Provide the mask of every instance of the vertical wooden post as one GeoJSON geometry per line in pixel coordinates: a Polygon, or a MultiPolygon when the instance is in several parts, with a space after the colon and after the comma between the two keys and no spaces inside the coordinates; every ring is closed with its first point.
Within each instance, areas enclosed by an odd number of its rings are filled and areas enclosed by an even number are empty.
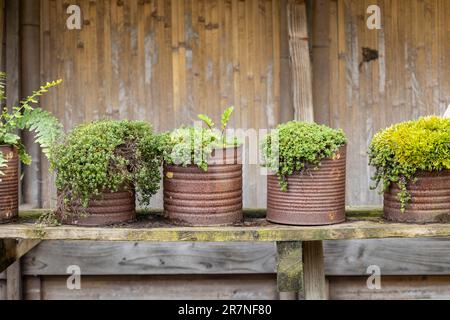
{"type": "Polygon", "coordinates": [[[328,299],[328,289],[325,276],[324,266],[323,243],[322,241],[305,241],[303,244],[303,261],[304,281],[305,299],[310,300],[323,300],[328,299]]]}
{"type": "Polygon", "coordinates": [[[5,19],[5,15],[4,7],[5,5],[4,0],[0,0],[0,71],[4,71],[3,67],[4,67],[3,60],[4,54],[3,56],[4,45],[3,47],[4,39],[4,35],[5,19]]]}
{"type": "Polygon", "coordinates": [[[280,79],[280,122],[286,122],[294,119],[294,111],[292,98],[292,87],[291,80],[292,82],[291,70],[288,27],[287,10],[287,0],[281,0],[279,4],[280,6],[280,79]]]}
{"type": "Polygon", "coordinates": [[[329,60],[330,50],[330,0],[313,0],[312,17],[312,32],[313,54],[313,68],[314,72],[313,77],[313,100],[315,121],[318,123],[327,125],[331,125],[330,116],[329,96],[330,80],[330,64],[329,60]]]}
{"type": "Polygon", "coordinates": [[[291,66],[292,86],[292,91],[294,110],[294,116],[296,120],[309,121],[314,121],[313,99],[312,86],[312,75],[309,43],[307,13],[306,4],[304,0],[289,0],[287,6],[288,29],[289,35],[289,45],[291,66]]]}
{"type": "Polygon", "coordinates": [[[5,27],[6,53],[6,66],[7,80],[6,85],[7,105],[10,107],[18,104],[20,92],[19,91],[20,82],[19,81],[20,77],[19,66],[20,61],[19,52],[19,1],[6,1],[5,6],[5,27]]]}
{"type": "Polygon", "coordinates": [[[303,292],[303,276],[302,253],[302,242],[277,242],[277,252],[278,256],[277,267],[277,284],[281,299],[297,300],[299,296],[299,292],[303,292]]]}
{"type": "MultiPolygon", "coordinates": [[[[23,97],[30,94],[40,86],[40,1],[36,0],[20,0],[20,19],[21,35],[20,39],[21,47],[21,91],[23,97]]],[[[41,154],[39,146],[34,141],[34,134],[27,131],[23,131],[22,135],[25,146],[34,161],[31,165],[24,168],[23,189],[23,201],[32,207],[40,207],[41,201],[41,166],[40,162],[41,158],[41,154]]]]}
{"type": "Polygon", "coordinates": [[[11,264],[6,271],[6,294],[7,300],[22,300],[22,279],[21,266],[20,259],[11,264]]]}
{"type": "Polygon", "coordinates": [[[35,276],[31,277],[27,277],[23,287],[25,288],[26,296],[25,294],[23,298],[27,300],[42,300],[42,285],[41,276],[35,276]]]}

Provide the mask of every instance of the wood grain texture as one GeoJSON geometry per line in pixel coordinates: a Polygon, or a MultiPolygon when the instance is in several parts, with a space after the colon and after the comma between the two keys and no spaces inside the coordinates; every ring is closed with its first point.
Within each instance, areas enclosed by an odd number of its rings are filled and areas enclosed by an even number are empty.
{"type": "Polygon", "coordinates": [[[11,264],[6,271],[6,296],[7,300],[22,300],[22,281],[21,266],[20,259],[11,264]]]}
{"type": "Polygon", "coordinates": [[[325,276],[323,242],[321,241],[306,241],[302,243],[303,249],[304,286],[304,291],[305,299],[310,300],[327,300],[329,295],[325,276]]]}
{"type": "Polygon", "coordinates": [[[294,115],[295,120],[307,121],[311,122],[314,121],[313,93],[312,86],[312,71],[310,55],[308,30],[307,11],[305,1],[299,0],[289,0],[287,4],[288,34],[289,32],[289,46],[291,66],[291,73],[292,77],[291,88],[293,97],[294,115]]]}
{"type": "Polygon", "coordinates": [[[4,0],[0,0],[0,68],[2,71],[4,67],[3,60],[4,56],[4,52],[5,28],[5,9],[5,2],[4,0]]]}
{"type": "Polygon", "coordinates": [[[265,219],[247,219],[243,226],[219,227],[177,227],[166,223],[159,217],[149,217],[136,227],[132,225],[113,228],[93,228],[70,226],[46,227],[39,229],[32,223],[8,224],[0,226],[0,238],[9,239],[70,240],[124,241],[150,241],[173,242],[234,242],[302,241],[393,238],[415,238],[446,237],[450,236],[450,224],[434,224],[424,225],[393,223],[388,223],[380,218],[372,218],[364,220],[349,218],[347,222],[340,224],[328,226],[317,226],[311,227],[276,225],[268,223],[265,219]]]}
{"type": "Polygon", "coordinates": [[[276,256],[273,242],[263,245],[247,243],[211,243],[207,244],[197,243],[168,243],[124,242],[115,243],[105,242],[60,241],[45,241],[37,248],[28,254],[23,262],[24,274],[31,275],[65,275],[67,267],[73,264],[78,264],[85,275],[151,274],[155,275],[182,274],[239,274],[274,273],[276,256]]]}
{"type": "MultiPolygon", "coordinates": [[[[42,300],[60,299],[64,300],[81,299],[92,299],[99,300],[110,299],[114,300],[127,299],[165,299],[169,300],[176,299],[185,299],[202,300],[206,299],[221,300],[226,300],[230,299],[239,300],[268,299],[277,299],[276,282],[274,275],[218,276],[128,276],[114,277],[86,276],[81,279],[81,290],[68,290],[66,285],[67,277],[42,277],[42,300]]],[[[27,291],[24,298],[28,297],[27,291]]]]}
{"type": "Polygon", "coordinates": [[[0,301],[2,300],[6,300],[6,281],[2,279],[0,279],[0,301]]]}
{"type": "Polygon", "coordinates": [[[436,299],[439,300],[446,300],[450,299],[450,287],[448,284],[450,280],[450,276],[408,276],[402,277],[388,276],[381,279],[381,290],[372,290],[368,289],[366,283],[367,277],[329,277],[330,295],[330,299],[343,300],[413,300],[415,299],[420,300],[436,299]]]}
{"type": "MultiPolygon", "coordinates": [[[[86,275],[128,275],[132,274],[145,275],[186,274],[224,274],[235,273],[248,274],[259,273],[263,274],[275,273],[277,253],[275,243],[177,243],[123,242],[45,241],[22,258],[23,275],[65,275],[67,266],[77,263],[86,275]]],[[[450,275],[450,240],[443,238],[435,239],[387,239],[324,241],[325,274],[329,276],[367,276],[367,267],[371,265],[379,266],[383,275],[450,275]]],[[[2,273],[0,279],[5,279],[6,275],[2,273]]]]}
{"type": "MultiPolygon", "coordinates": [[[[67,0],[41,0],[41,45],[42,81],[62,78],[64,83],[43,99],[43,107],[55,113],[68,130],[83,122],[103,118],[141,120],[150,121],[158,132],[169,130],[184,124],[191,124],[195,121],[198,113],[207,113],[217,122],[222,111],[233,104],[236,108],[229,127],[248,129],[272,128],[279,123],[280,77],[279,0],[251,0],[239,1],[217,0],[159,0],[139,1],[79,0],[84,22],[81,30],[69,30],[65,27],[67,0]]],[[[265,191],[266,176],[259,175],[258,165],[244,165],[244,207],[265,207],[265,191]]],[[[55,189],[52,176],[45,175],[43,188],[44,208],[54,204],[55,189]]],[[[162,207],[162,198],[160,192],[152,201],[152,207],[162,207]]]]}

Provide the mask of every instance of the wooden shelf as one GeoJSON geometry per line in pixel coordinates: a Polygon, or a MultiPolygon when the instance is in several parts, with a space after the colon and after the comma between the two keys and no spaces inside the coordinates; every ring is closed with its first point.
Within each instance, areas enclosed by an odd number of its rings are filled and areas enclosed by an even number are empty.
{"type": "Polygon", "coordinates": [[[18,223],[0,225],[0,239],[29,239],[52,240],[90,240],[113,241],[141,241],[174,242],[186,241],[191,242],[218,242],[241,241],[306,241],[356,239],[445,237],[450,236],[450,224],[430,224],[426,225],[391,223],[384,221],[380,216],[380,212],[375,210],[349,210],[349,217],[347,222],[341,224],[329,226],[289,226],[272,224],[257,216],[262,213],[248,212],[244,224],[240,225],[224,227],[186,227],[174,226],[168,223],[159,214],[150,214],[140,215],[137,222],[118,226],[95,228],[91,228],[71,226],[62,226],[38,228],[35,223],[36,210],[33,214],[26,212],[18,223]]]}

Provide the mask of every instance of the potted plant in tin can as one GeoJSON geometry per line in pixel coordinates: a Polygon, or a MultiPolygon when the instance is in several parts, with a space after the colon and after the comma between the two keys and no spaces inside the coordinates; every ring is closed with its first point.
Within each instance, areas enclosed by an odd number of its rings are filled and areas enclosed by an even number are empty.
{"type": "MultiPolygon", "coordinates": [[[[49,148],[58,138],[62,133],[62,127],[58,120],[50,113],[34,106],[38,103],[37,99],[51,88],[61,83],[61,79],[53,82],[47,83],[34,92],[17,106],[12,107],[10,112],[6,107],[0,112],[0,223],[10,222],[18,217],[19,181],[19,160],[26,165],[31,164],[31,158],[27,153],[19,135],[17,130],[29,130],[35,133],[35,140],[42,148],[44,154],[48,155],[49,148]]],[[[6,100],[5,93],[5,85],[6,73],[0,73],[0,105],[6,100]]]]}
{"type": "Polygon", "coordinates": [[[163,184],[164,188],[164,210],[166,217],[176,224],[193,225],[228,225],[241,222],[243,218],[242,209],[242,169],[240,144],[235,137],[227,137],[225,131],[234,107],[229,107],[221,116],[221,130],[215,128],[213,121],[207,116],[200,114],[199,118],[206,124],[206,128],[200,126],[184,127],[175,130],[165,135],[164,170],[163,184]]]}
{"type": "Polygon", "coordinates": [[[280,125],[263,139],[262,144],[263,165],[269,170],[268,179],[267,219],[271,222],[294,225],[323,225],[339,223],[345,221],[345,190],[346,168],[346,138],[342,130],[336,130],[319,124],[294,121],[280,125]]]}
{"type": "Polygon", "coordinates": [[[399,123],[377,133],[373,139],[369,148],[369,164],[376,168],[373,178],[375,184],[374,188],[381,184],[381,191],[384,195],[384,215],[387,220],[402,222],[430,223],[435,222],[448,222],[450,218],[450,119],[442,118],[435,116],[421,118],[415,121],[399,123]]]}
{"type": "Polygon", "coordinates": [[[159,188],[160,180],[160,169],[162,162],[159,137],[153,133],[151,126],[145,122],[137,121],[128,121],[102,120],[80,125],[67,135],[63,142],[52,148],[50,156],[51,166],[57,173],[56,185],[58,190],[58,199],[57,216],[63,223],[87,226],[98,226],[131,221],[135,218],[135,197],[137,193],[139,203],[145,206],[149,204],[151,196],[155,194],[159,188]]]}

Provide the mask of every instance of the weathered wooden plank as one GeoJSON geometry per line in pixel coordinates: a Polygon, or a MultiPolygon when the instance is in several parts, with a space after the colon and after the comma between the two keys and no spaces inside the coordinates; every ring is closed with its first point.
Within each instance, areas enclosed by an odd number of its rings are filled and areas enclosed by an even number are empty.
{"type": "Polygon", "coordinates": [[[21,264],[19,259],[14,262],[6,271],[6,294],[7,300],[22,300],[22,283],[21,264]]]}
{"type": "MultiPolygon", "coordinates": [[[[29,95],[41,85],[40,72],[40,2],[33,0],[21,0],[20,3],[20,67],[21,84],[20,91],[21,99],[29,95]]],[[[23,188],[23,202],[34,207],[40,207],[41,193],[41,153],[40,148],[34,141],[34,133],[26,130],[22,133],[24,146],[32,159],[31,165],[24,167],[24,171],[22,184],[23,188]]]]}
{"type": "Polygon", "coordinates": [[[247,219],[243,226],[221,227],[177,227],[168,224],[157,217],[148,217],[133,227],[133,224],[114,228],[92,228],[69,226],[45,227],[38,229],[35,224],[30,223],[18,224],[9,224],[0,226],[0,238],[13,238],[51,240],[94,240],[117,241],[150,241],[173,242],[200,242],[279,241],[304,241],[358,239],[385,238],[413,238],[446,237],[450,236],[450,224],[433,224],[425,225],[389,223],[380,218],[375,218],[367,220],[359,220],[351,218],[345,223],[329,226],[316,226],[312,227],[298,226],[287,226],[270,224],[264,219],[247,219]]]}
{"type": "Polygon", "coordinates": [[[41,300],[42,298],[42,284],[41,277],[39,276],[31,276],[29,277],[24,277],[23,282],[23,294],[25,299],[30,300],[41,300]]]}
{"type": "MultiPolygon", "coordinates": [[[[67,277],[42,277],[42,300],[59,299],[65,300],[80,299],[93,299],[97,300],[110,299],[116,300],[121,299],[169,299],[185,299],[200,300],[209,299],[226,300],[278,299],[275,275],[252,275],[239,276],[235,275],[229,276],[224,275],[208,276],[198,276],[126,276],[114,277],[86,276],[81,278],[81,290],[68,290],[66,285],[67,277]]],[[[24,297],[27,298],[27,292],[24,297]]]]}
{"type": "Polygon", "coordinates": [[[6,300],[6,281],[0,278],[0,301],[2,300],[6,300]]]}
{"type": "Polygon", "coordinates": [[[405,276],[401,277],[395,276],[389,276],[381,278],[381,290],[367,288],[367,277],[329,277],[330,299],[353,300],[417,300],[432,299],[445,300],[450,299],[450,276],[405,276]]]}
{"type": "Polygon", "coordinates": [[[308,27],[305,1],[301,0],[289,0],[287,4],[288,8],[287,12],[291,66],[293,103],[295,112],[294,116],[295,120],[314,121],[313,95],[312,84],[312,70],[311,66],[309,46],[308,27]]]}
{"type": "MultiPolygon", "coordinates": [[[[45,241],[22,258],[23,275],[65,275],[67,266],[76,263],[82,268],[83,274],[89,275],[166,274],[181,274],[276,273],[276,243],[172,243],[130,242],[45,241]]],[[[373,265],[379,266],[383,275],[450,275],[450,239],[440,238],[434,239],[387,239],[324,241],[325,271],[326,276],[346,275],[351,276],[365,276],[368,266],[373,265]]],[[[3,272],[0,279],[6,278],[3,272]]]]}
{"type": "Polygon", "coordinates": [[[328,290],[325,277],[323,245],[322,241],[306,241],[302,243],[303,247],[303,262],[304,284],[304,289],[305,299],[310,300],[323,300],[328,299],[328,290]]]}
{"type": "Polygon", "coordinates": [[[327,275],[365,275],[369,266],[374,265],[379,266],[381,271],[382,275],[443,275],[450,274],[450,239],[446,238],[439,238],[437,239],[391,239],[375,240],[353,241],[346,240],[342,241],[325,242],[325,271],[327,275]]]}
{"type": "Polygon", "coordinates": [[[4,12],[5,14],[4,7],[5,9],[5,4],[4,0],[0,0],[0,69],[4,71],[3,67],[4,47],[4,38],[5,32],[4,34],[5,19],[4,12]]]}
{"type": "Polygon", "coordinates": [[[30,275],[65,275],[68,266],[76,264],[80,267],[84,275],[153,274],[238,274],[274,273],[276,261],[275,247],[273,243],[262,244],[244,243],[174,243],[120,242],[116,243],[106,242],[64,241],[45,241],[25,257],[23,261],[24,273],[30,275]]]}

